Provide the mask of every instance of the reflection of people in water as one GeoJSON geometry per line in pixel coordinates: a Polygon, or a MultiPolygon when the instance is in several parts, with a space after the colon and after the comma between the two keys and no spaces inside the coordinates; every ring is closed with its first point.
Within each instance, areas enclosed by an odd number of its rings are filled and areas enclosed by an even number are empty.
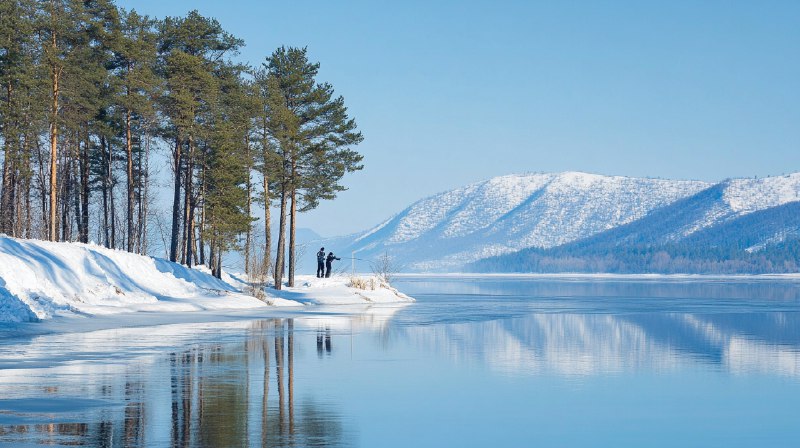
{"type": "Polygon", "coordinates": [[[322,358],[323,352],[323,341],[324,343],[324,351],[331,355],[332,349],[331,336],[330,327],[326,327],[324,332],[320,329],[317,330],[317,336],[316,340],[317,344],[317,351],[318,357],[322,358]]]}
{"type": "Polygon", "coordinates": [[[325,349],[328,354],[330,354],[332,349],[331,344],[331,337],[330,328],[326,326],[325,341],[325,349]]]}

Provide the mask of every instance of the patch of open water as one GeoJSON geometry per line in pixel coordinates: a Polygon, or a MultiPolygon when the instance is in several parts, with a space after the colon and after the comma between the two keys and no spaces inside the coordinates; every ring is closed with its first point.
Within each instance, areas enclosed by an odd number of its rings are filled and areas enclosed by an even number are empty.
{"type": "Polygon", "coordinates": [[[385,446],[799,446],[800,438],[800,282],[773,280],[689,279],[677,280],[403,277],[396,286],[419,300],[415,304],[283,314],[278,317],[50,334],[0,340],[0,446],[385,446]]]}

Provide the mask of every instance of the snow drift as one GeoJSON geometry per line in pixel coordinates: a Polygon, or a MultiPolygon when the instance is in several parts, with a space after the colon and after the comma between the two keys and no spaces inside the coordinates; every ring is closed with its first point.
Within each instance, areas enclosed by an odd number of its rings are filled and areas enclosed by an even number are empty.
{"type": "Polygon", "coordinates": [[[58,315],[91,315],[146,311],[170,311],[177,312],[207,310],[264,307],[265,303],[253,297],[241,294],[231,285],[206,273],[164,260],[108,249],[92,244],[58,243],[35,240],[20,240],[0,235],[0,322],[27,322],[51,318],[58,315]]]}
{"type": "Polygon", "coordinates": [[[332,305],[413,302],[412,298],[379,281],[372,280],[373,287],[363,290],[350,285],[351,279],[345,276],[323,279],[298,275],[297,287],[276,291],[267,287],[263,301],[239,291],[247,285],[238,279],[224,274],[222,280],[212,277],[204,267],[194,269],[164,260],[106,248],[91,244],[49,242],[37,240],[21,240],[0,235],[0,323],[31,322],[61,316],[103,315],[138,312],[157,312],[161,313],[261,308],[268,306],[332,305]]]}

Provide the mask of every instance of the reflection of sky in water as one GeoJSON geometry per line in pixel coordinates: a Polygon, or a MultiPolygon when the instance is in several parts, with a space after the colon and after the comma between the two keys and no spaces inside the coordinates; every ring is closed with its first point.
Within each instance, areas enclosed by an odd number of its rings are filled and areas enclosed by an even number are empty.
{"type": "Polygon", "coordinates": [[[666,282],[562,279],[405,279],[398,283],[401,289],[419,298],[417,304],[351,309],[355,314],[303,312],[289,318],[105,330],[84,333],[48,335],[5,341],[0,347],[0,444],[80,442],[89,446],[586,446],[799,446],[800,358],[800,284],[789,281],[671,280],[666,282]]]}

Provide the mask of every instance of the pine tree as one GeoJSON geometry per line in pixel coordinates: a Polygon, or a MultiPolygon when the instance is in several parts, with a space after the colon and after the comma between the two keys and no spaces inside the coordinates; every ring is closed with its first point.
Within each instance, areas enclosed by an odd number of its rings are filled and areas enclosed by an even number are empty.
{"type": "Polygon", "coordinates": [[[331,84],[315,82],[320,64],[308,62],[307,49],[280,47],[268,58],[265,67],[268,73],[267,83],[269,119],[271,134],[281,159],[279,175],[280,203],[279,235],[275,269],[275,287],[280,289],[283,271],[287,204],[289,208],[289,257],[288,285],[294,287],[295,259],[295,234],[297,213],[313,209],[323,200],[335,198],[337,193],[345,189],[340,182],[345,173],[362,169],[362,156],[350,148],[364,140],[361,133],[356,131],[356,122],[348,117],[342,96],[334,98],[331,84]]]}
{"type": "Polygon", "coordinates": [[[177,261],[180,243],[181,215],[180,193],[182,182],[184,190],[183,213],[183,231],[181,261],[192,264],[193,228],[195,201],[193,190],[196,150],[198,141],[203,138],[203,123],[211,112],[209,105],[214,103],[217,90],[216,81],[212,73],[229,53],[234,53],[243,42],[224,31],[216,20],[203,17],[196,11],[191,11],[186,18],[168,18],[161,24],[161,40],[159,50],[163,58],[162,75],[166,80],[166,92],[163,110],[170,121],[175,140],[174,165],[175,175],[173,201],[173,218],[170,248],[170,261],[177,261]],[[186,153],[182,150],[186,144],[186,153]]]}
{"type": "Polygon", "coordinates": [[[222,256],[224,252],[235,248],[237,236],[247,231],[252,221],[247,208],[250,170],[249,150],[247,143],[253,117],[256,110],[254,102],[241,78],[241,66],[223,65],[217,71],[218,84],[220,88],[219,100],[216,104],[213,120],[209,125],[210,135],[209,142],[204,159],[207,164],[204,201],[207,214],[203,231],[211,245],[211,260],[212,272],[217,278],[221,276],[222,256]]]}
{"type": "Polygon", "coordinates": [[[270,110],[269,95],[273,89],[269,89],[270,77],[267,68],[263,66],[253,74],[257,91],[259,113],[255,119],[253,141],[257,142],[259,150],[256,159],[258,161],[257,168],[262,180],[262,188],[260,200],[264,207],[264,229],[265,233],[264,256],[262,263],[267,273],[272,265],[270,260],[272,249],[271,210],[276,184],[276,177],[281,171],[281,159],[271,138],[270,121],[270,110]]]}
{"type": "Polygon", "coordinates": [[[35,1],[0,0],[0,87],[0,151],[3,155],[2,166],[2,180],[0,184],[0,232],[16,236],[31,236],[29,232],[25,232],[25,215],[30,213],[31,158],[33,142],[38,132],[36,121],[33,117],[41,114],[41,110],[37,110],[37,105],[41,104],[38,86],[36,79],[36,43],[34,38],[36,6],[35,1]]]}
{"type": "Polygon", "coordinates": [[[136,169],[136,159],[142,157],[144,134],[149,132],[155,119],[155,110],[152,98],[156,97],[159,87],[159,80],[155,72],[157,36],[155,29],[156,21],[132,11],[122,11],[119,26],[115,31],[113,44],[114,58],[112,62],[118,88],[115,101],[119,104],[124,130],[126,173],[126,249],[132,253],[142,236],[136,233],[135,217],[137,208],[137,188],[142,182],[143,173],[136,169]]]}

